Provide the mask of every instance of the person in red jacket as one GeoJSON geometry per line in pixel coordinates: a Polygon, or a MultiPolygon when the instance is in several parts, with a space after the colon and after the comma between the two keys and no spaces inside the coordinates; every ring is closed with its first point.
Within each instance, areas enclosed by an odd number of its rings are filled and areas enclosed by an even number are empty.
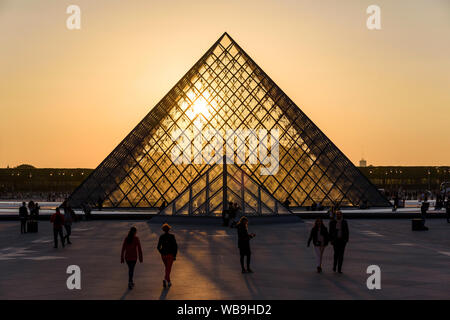
{"type": "Polygon", "coordinates": [[[143,257],[142,250],[139,238],[136,236],[137,230],[135,227],[132,227],[129,232],[127,236],[124,240],[122,247],[121,256],[121,263],[124,263],[125,260],[127,264],[129,272],[129,282],[128,286],[130,290],[133,289],[134,285],[133,279],[135,266],[137,262],[137,258],[139,253],[139,260],[141,264],[143,261],[143,257]]]}
{"type": "Polygon", "coordinates": [[[60,212],[59,206],[58,208],[57,206],[55,214],[51,215],[50,222],[53,223],[54,244],[54,248],[58,248],[58,236],[59,234],[61,241],[63,249],[65,245],[64,243],[63,230],[64,221],[64,217],[60,212]]]}

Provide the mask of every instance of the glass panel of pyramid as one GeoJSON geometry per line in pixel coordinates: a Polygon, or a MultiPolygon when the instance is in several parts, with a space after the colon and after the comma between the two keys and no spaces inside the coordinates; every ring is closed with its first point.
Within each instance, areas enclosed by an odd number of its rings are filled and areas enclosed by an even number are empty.
{"type": "MultiPolygon", "coordinates": [[[[169,92],[70,196],[69,203],[75,208],[87,203],[95,207],[101,203],[103,207],[130,208],[156,208],[170,203],[184,194],[190,185],[213,165],[204,158],[221,157],[227,149],[220,137],[225,137],[229,131],[236,133],[235,148],[230,155],[235,165],[276,200],[282,203],[288,198],[291,206],[305,207],[315,203],[324,205],[357,206],[364,202],[371,206],[390,206],[389,202],[376,188],[244,51],[226,32],[216,42],[169,92]],[[260,174],[264,169],[270,167],[265,159],[276,145],[269,145],[267,154],[249,149],[253,135],[241,136],[242,132],[264,132],[279,132],[276,146],[278,150],[278,168],[270,174],[260,174]],[[206,133],[216,133],[205,138],[206,133]]],[[[217,204],[212,210],[221,210],[221,199],[219,195],[210,199],[210,205],[217,204]]],[[[254,209],[251,191],[244,193],[244,202],[254,209]]],[[[198,203],[204,203],[206,195],[197,195],[198,203]]],[[[193,214],[205,212],[203,208],[196,207],[193,214]]],[[[269,201],[262,201],[270,208],[269,201]]],[[[201,189],[200,183],[194,187],[201,189]]]]}

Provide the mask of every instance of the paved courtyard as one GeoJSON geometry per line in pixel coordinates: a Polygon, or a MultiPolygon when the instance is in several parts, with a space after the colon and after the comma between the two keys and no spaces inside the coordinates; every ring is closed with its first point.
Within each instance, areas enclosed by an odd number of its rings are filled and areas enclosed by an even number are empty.
{"type": "Polygon", "coordinates": [[[102,221],[80,222],[73,226],[73,244],[63,249],[53,249],[51,227],[49,221],[40,221],[39,233],[20,235],[19,221],[0,221],[0,299],[450,299],[450,226],[444,219],[431,219],[427,221],[430,232],[412,232],[410,220],[349,220],[350,230],[350,242],[347,248],[342,275],[331,272],[332,248],[328,247],[325,252],[324,274],[316,274],[313,248],[306,248],[306,242],[313,220],[307,220],[303,223],[250,226],[250,231],[257,235],[252,242],[254,274],[241,274],[236,244],[237,238],[235,229],[211,226],[172,225],[179,244],[179,254],[175,262],[172,275],[173,287],[168,290],[162,290],[163,266],[155,247],[160,233],[159,226],[143,221],[102,221]],[[144,264],[137,264],[135,277],[136,287],[130,292],[127,288],[127,270],[125,265],[120,264],[120,250],[123,239],[132,224],[137,227],[144,253],[144,264]],[[74,264],[81,267],[81,290],[68,290],[66,286],[66,267],[74,264]],[[374,264],[381,267],[381,290],[368,290],[366,286],[366,267],[374,264]]]}

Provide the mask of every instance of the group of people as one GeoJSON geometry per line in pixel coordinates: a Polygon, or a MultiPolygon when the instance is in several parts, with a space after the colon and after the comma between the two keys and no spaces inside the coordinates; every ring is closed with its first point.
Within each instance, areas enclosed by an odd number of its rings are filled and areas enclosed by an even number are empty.
{"type": "MultiPolygon", "coordinates": [[[[123,242],[121,253],[121,263],[127,262],[128,268],[128,289],[133,289],[135,285],[133,280],[135,267],[138,259],[141,264],[143,261],[143,253],[139,238],[137,236],[137,231],[136,227],[131,227],[126,237],[123,242]]],[[[175,236],[169,232],[171,228],[166,222],[162,227],[163,233],[160,237],[157,245],[157,249],[160,254],[165,267],[165,275],[163,281],[163,288],[171,287],[172,283],[170,277],[172,267],[173,263],[176,259],[178,248],[175,236]]]]}
{"type": "MultiPolygon", "coordinates": [[[[317,261],[317,272],[322,273],[322,262],[324,250],[330,242],[334,248],[333,272],[342,273],[342,268],[346,244],[349,240],[349,229],[347,221],[344,219],[341,211],[337,210],[329,223],[328,229],[320,218],[316,219],[314,226],[311,230],[307,245],[309,248],[311,242],[313,243],[317,261]]],[[[134,272],[137,261],[143,263],[143,256],[142,249],[139,238],[137,236],[137,229],[132,227],[123,241],[121,253],[121,263],[127,262],[128,268],[128,287],[130,290],[134,288],[134,272]]],[[[163,233],[159,238],[157,249],[161,256],[162,261],[165,267],[165,273],[163,281],[163,288],[172,287],[170,276],[173,263],[176,259],[178,248],[175,236],[170,233],[171,228],[166,222],[162,227],[163,233]]],[[[242,273],[254,273],[250,266],[251,260],[251,254],[250,241],[257,235],[254,233],[249,233],[248,226],[249,221],[246,216],[242,216],[236,226],[238,238],[238,245],[240,257],[240,262],[242,273]]]]}
{"type": "Polygon", "coordinates": [[[32,201],[29,201],[28,206],[27,206],[26,202],[22,202],[22,206],[19,209],[19,214],[20,226],[21,234],[29,232],[27,230],[27,221],[36,219],[39,215],[40,208],[39,204],[32,201]]]}
{"type": "Polygon", "coordinates": [[[342,273],[342,268],[346,244],[349,240],[349,229],[347,221],[344,219],[341,211],[337,209],[335,216],[331,218],[329,225],[329,229],[325,226],[321,218],[316,219],[307,242],[307,246],[309,247],[311,242],[313,242],[317,263],[317,272],[322,273],[322,262],[324,250],[329,243],[331,243],[334,249],[333,270],[335,272],[342,273]]]}
{"type": "Polygon", "coordinates": [[[76,215],[73,209],[64,201],[62,207],[64,211],[64,216],[60,211],[60,207],[57,207],[54,214],[50,217],[50,221],[53,225],[54,244],[54,248],[58,248],[58,235],[60,238],[61,244],[64,249],[66,243],[71,245],[70,237],[72,233],[72,225],[77,219],[76,215]],[[63,227],[67,233],[64,236],[63,227]]]}
{"type": "MultiPolygon", "coordinates": [[[[76,216],[74,211],[65,201],[61,206],[64,211],[64,216],[60,211],[60,207],[57,207],[54,214],[50,217],[50,221],[53,225],[54,244],[54,248],[58,248],[58,236],[60,237],[62,246],[63,248],[66,244],[64,243],[71,244],[70,238],[71,234],[72,224],[76,220],[76,216]],[[64,236],[63,232],[63,227],[67,233],[64,236]]],[[[27,221],[32,220],[36,220],[39,215],[39,211],[40,209],[39,204],[32,201],[29,201],[28,208],[24,201],[19,209],[19,214],[20,226],[21,234],[27,233],[27,221]]]]}
{"type": "MultiPolygon", "coordinates": [[[[143,261],[143,253],[140,241],[138,236],[136,227],[131,227],[123,242],[120,259],[121,263],[126,263],[128,267],[128,289],[133,289],[135,285],[134,280],[134,275],[135,267],[138,260],[141,264],[143,261]]],[[[161,256],[161,259],[165,268],[165,272],[163,282],[163,287],[168,288],[172,286],[172,284],[170,276],[173,264],[176,259],[178,248],[177,242],[175,236],[170,232],[171,226],[166,223],[161,226],[163,233],[159,238],[157,249],[161,256]]],[[[248,217],[242,216],[236,225],[238,237],[238,246],[240,254],[240,262],[242,270],[242,273],[251,273],[253,272],[250,266],[251,251],[250,248],[250,240],[255,237],[255,233],[248,233],[248,217]],[[246,257],[246,265],[243,264],[246,257]]]]}

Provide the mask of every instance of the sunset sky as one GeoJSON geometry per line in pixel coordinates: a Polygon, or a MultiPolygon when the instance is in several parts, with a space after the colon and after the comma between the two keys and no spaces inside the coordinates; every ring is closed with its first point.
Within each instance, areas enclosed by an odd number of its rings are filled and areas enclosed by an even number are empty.
{"type": "Polygon", "coordinates": [[[13,166],[25,163],[40,167],[95,168],[222,34],[226,31],[342,151],[356,164],[363,155],[372,165],[450,165],[450,0],[348,0],[344,1],[316,0],[201,1],[91,0],[0,0],[0,167],[13,166]],[[66,25],[66,7],[75,3],[81,7],[81,30],[67,30],[66,25]],[[368,30],[366,7],[374,3],[381,7],[381,30],[368,30]]]}

